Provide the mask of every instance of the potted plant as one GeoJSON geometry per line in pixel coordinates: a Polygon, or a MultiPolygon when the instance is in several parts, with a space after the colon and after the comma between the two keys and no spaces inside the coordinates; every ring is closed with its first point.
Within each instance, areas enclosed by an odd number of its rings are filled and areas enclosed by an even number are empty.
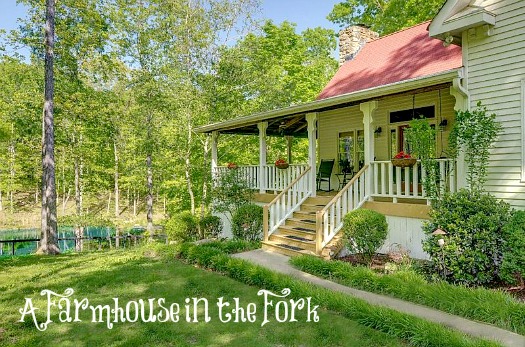
{"type": "Polygon", "coordinates": [[[275,166],[279,169],[286,169],[290,166],[289,165],[284,159],[280,158],[277,161],[276,159],[275,166]]]}
{"type": "Polygon", "coordinates": [[[227,165],[227,168],[230,169],[236,169],[238,168],[237,164],[233,162],[229,162],[227,165]]]}
{"type": "Polygon", "coordinates": [[[404,151],[400,151],[402,152],[397,153],[391,161],[394,166],[399,167],[410,167],[414,166],[417,160],[410,155],[410,154],[404,152],[404,151]]]}

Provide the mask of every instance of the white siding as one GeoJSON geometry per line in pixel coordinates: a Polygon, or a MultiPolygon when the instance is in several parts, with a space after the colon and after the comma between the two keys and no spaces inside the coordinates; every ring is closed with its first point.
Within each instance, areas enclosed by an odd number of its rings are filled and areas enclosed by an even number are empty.
{"type": "Polygon", "coordinates": [[[489,111],[497,114],[497,120],[503,125],[503,131],[491,154],[488,178],[486,188],[497,197],[505,199],[515,207],[525,209],[525,177],[523,177],[524,158],[522,146],[525,135],[522,117],[523,100],[521,82],[525,77],[525,0],[486,0],[481,3],[486,9],[496,15],[496,23],[491,36],[484,35],[482,28],[478,28],[475,36],[466,34],[463,44],[466,59],[465,64],[467,71],[467,83],[471,98],[471,108],[475,107],[479,100],[487,107],[489,111]]]}
{"type": "Polygon", "coordinates": [[[425,238],[424,232],[422,230],[422,226],[425,220],[404,217],[386,216],[388,227],[388,236],[383,246],[378,251],[382,253],[388,253],[389,250],[395,250],[396,245],[401,245],[402,247],[410,252],[410,257],[420,259],[429,259],[429,255],[423,251],[422,242],[425,238]]]}

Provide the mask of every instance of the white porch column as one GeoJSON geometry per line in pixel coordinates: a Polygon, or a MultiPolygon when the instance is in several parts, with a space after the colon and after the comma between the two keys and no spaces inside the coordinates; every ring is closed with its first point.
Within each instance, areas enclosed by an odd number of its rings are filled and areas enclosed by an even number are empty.
{"type": "MultiPolygon", "coordinates": [[[[377,109],[378,105],[378,101],[374,100],[360,104],[360,109],[363,113],[364,137],[364,164],[369,165],[374,160],[375,150],[374,125],[373,112],[377,109]]],[[[371,191],[372,185],[372,173],[370,168],[365,181],[365,195],[369,195],[373,192],[371,191]]]]}
{"type": "MultiPolygon", "coordinates": [[[[462,75],[459,77],[454,79],[453,84],[450,88],[450,94],[455,97],[456,102],[454,108],[455,111],[465,111],[469,109],[469,97],[468,92],[461,84],[462,75]]],[[[457,189],[464,188],[466,187],[466,180],[467,170],[465,160],[465,154],[463,148],[459,148],[456,160],[457,160],[456,169],[457,189]]]]}
{"type": "Polygon", "coordinates": [[[257,124],[259,131],[259,175],[260,193],[262,194],[266,193],[267,179],[265,173],[265,166],[267,162],[266,153],[267,155],[266,138],[266,131],[268,126],[268,122],[261,122],[257,124]]]}
{"type": "Polygon", "coordinates": [[[211,165],[212,175],[214,175],[216,171],[217,165],[218,167],[218,140],[219,134],[216,130],[211,133],[211,165]]]}
{"type": "Polygon", "coordinates": [[[217,170],[218,164],[218,140],[219,134],[216,130],[211,133],[211,172],[212,186],[215,188],[217,183],[216,180],[218,176],[217,170]]]}
{"type": "Polygon", "coordinates": [[[308,156],[308,163],[310,167],[310,185],[312,192],[312,197],[316,197],[317,184],[316,186],[317,166],[317,147],[316,149],[317,141],[317,113],[307,113],[305,119],[306,117],[308,128],[307,126],[308,134],[309,147],[308,156]]]}

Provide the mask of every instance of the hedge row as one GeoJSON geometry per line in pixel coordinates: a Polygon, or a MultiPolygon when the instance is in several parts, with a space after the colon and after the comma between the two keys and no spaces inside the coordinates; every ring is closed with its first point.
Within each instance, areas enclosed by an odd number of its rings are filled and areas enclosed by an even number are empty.
{"type": "Polygon", "coordinates": [[[511,330],[520,334],[525,334],[525,304],[519,302],[506,293],[483,288],[470,288],[462,286],[452,285],[442,281],[434,283],[428,283],[424,278],[413,271],[401,271],[394,274],[385,275],[376,273],[369,268],[353,266],[347,263],[339,261],[327,261],[313,257],[304,256],[292,258],[291,263],[297,268],[305,272],[328,279],[335,280],[344,285],[381,294],[385,294],[471,319],[491,323],[504,329],[511,330]]]}

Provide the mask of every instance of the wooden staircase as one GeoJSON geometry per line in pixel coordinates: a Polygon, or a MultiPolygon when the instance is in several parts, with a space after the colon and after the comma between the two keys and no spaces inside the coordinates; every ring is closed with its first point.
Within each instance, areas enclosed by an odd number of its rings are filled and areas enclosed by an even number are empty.
{"type": "Polygon", "coordinates": [[[299,210],[295,211],[292,216],[286,219],[285,223],[278,228],[275,232],[270,235],[268,241],[262,241],[262,248],[266,250],[291,256],[309,255],[320,256],[326,258],[330,258],[334,252],[339,251],[342,246],[340,241],[340,237],[335,237],[330,243],[319,255],[316,254],[316,212],[322,210],[331,200],[333,196],[308,197],[300,206],[299,210]]]}

